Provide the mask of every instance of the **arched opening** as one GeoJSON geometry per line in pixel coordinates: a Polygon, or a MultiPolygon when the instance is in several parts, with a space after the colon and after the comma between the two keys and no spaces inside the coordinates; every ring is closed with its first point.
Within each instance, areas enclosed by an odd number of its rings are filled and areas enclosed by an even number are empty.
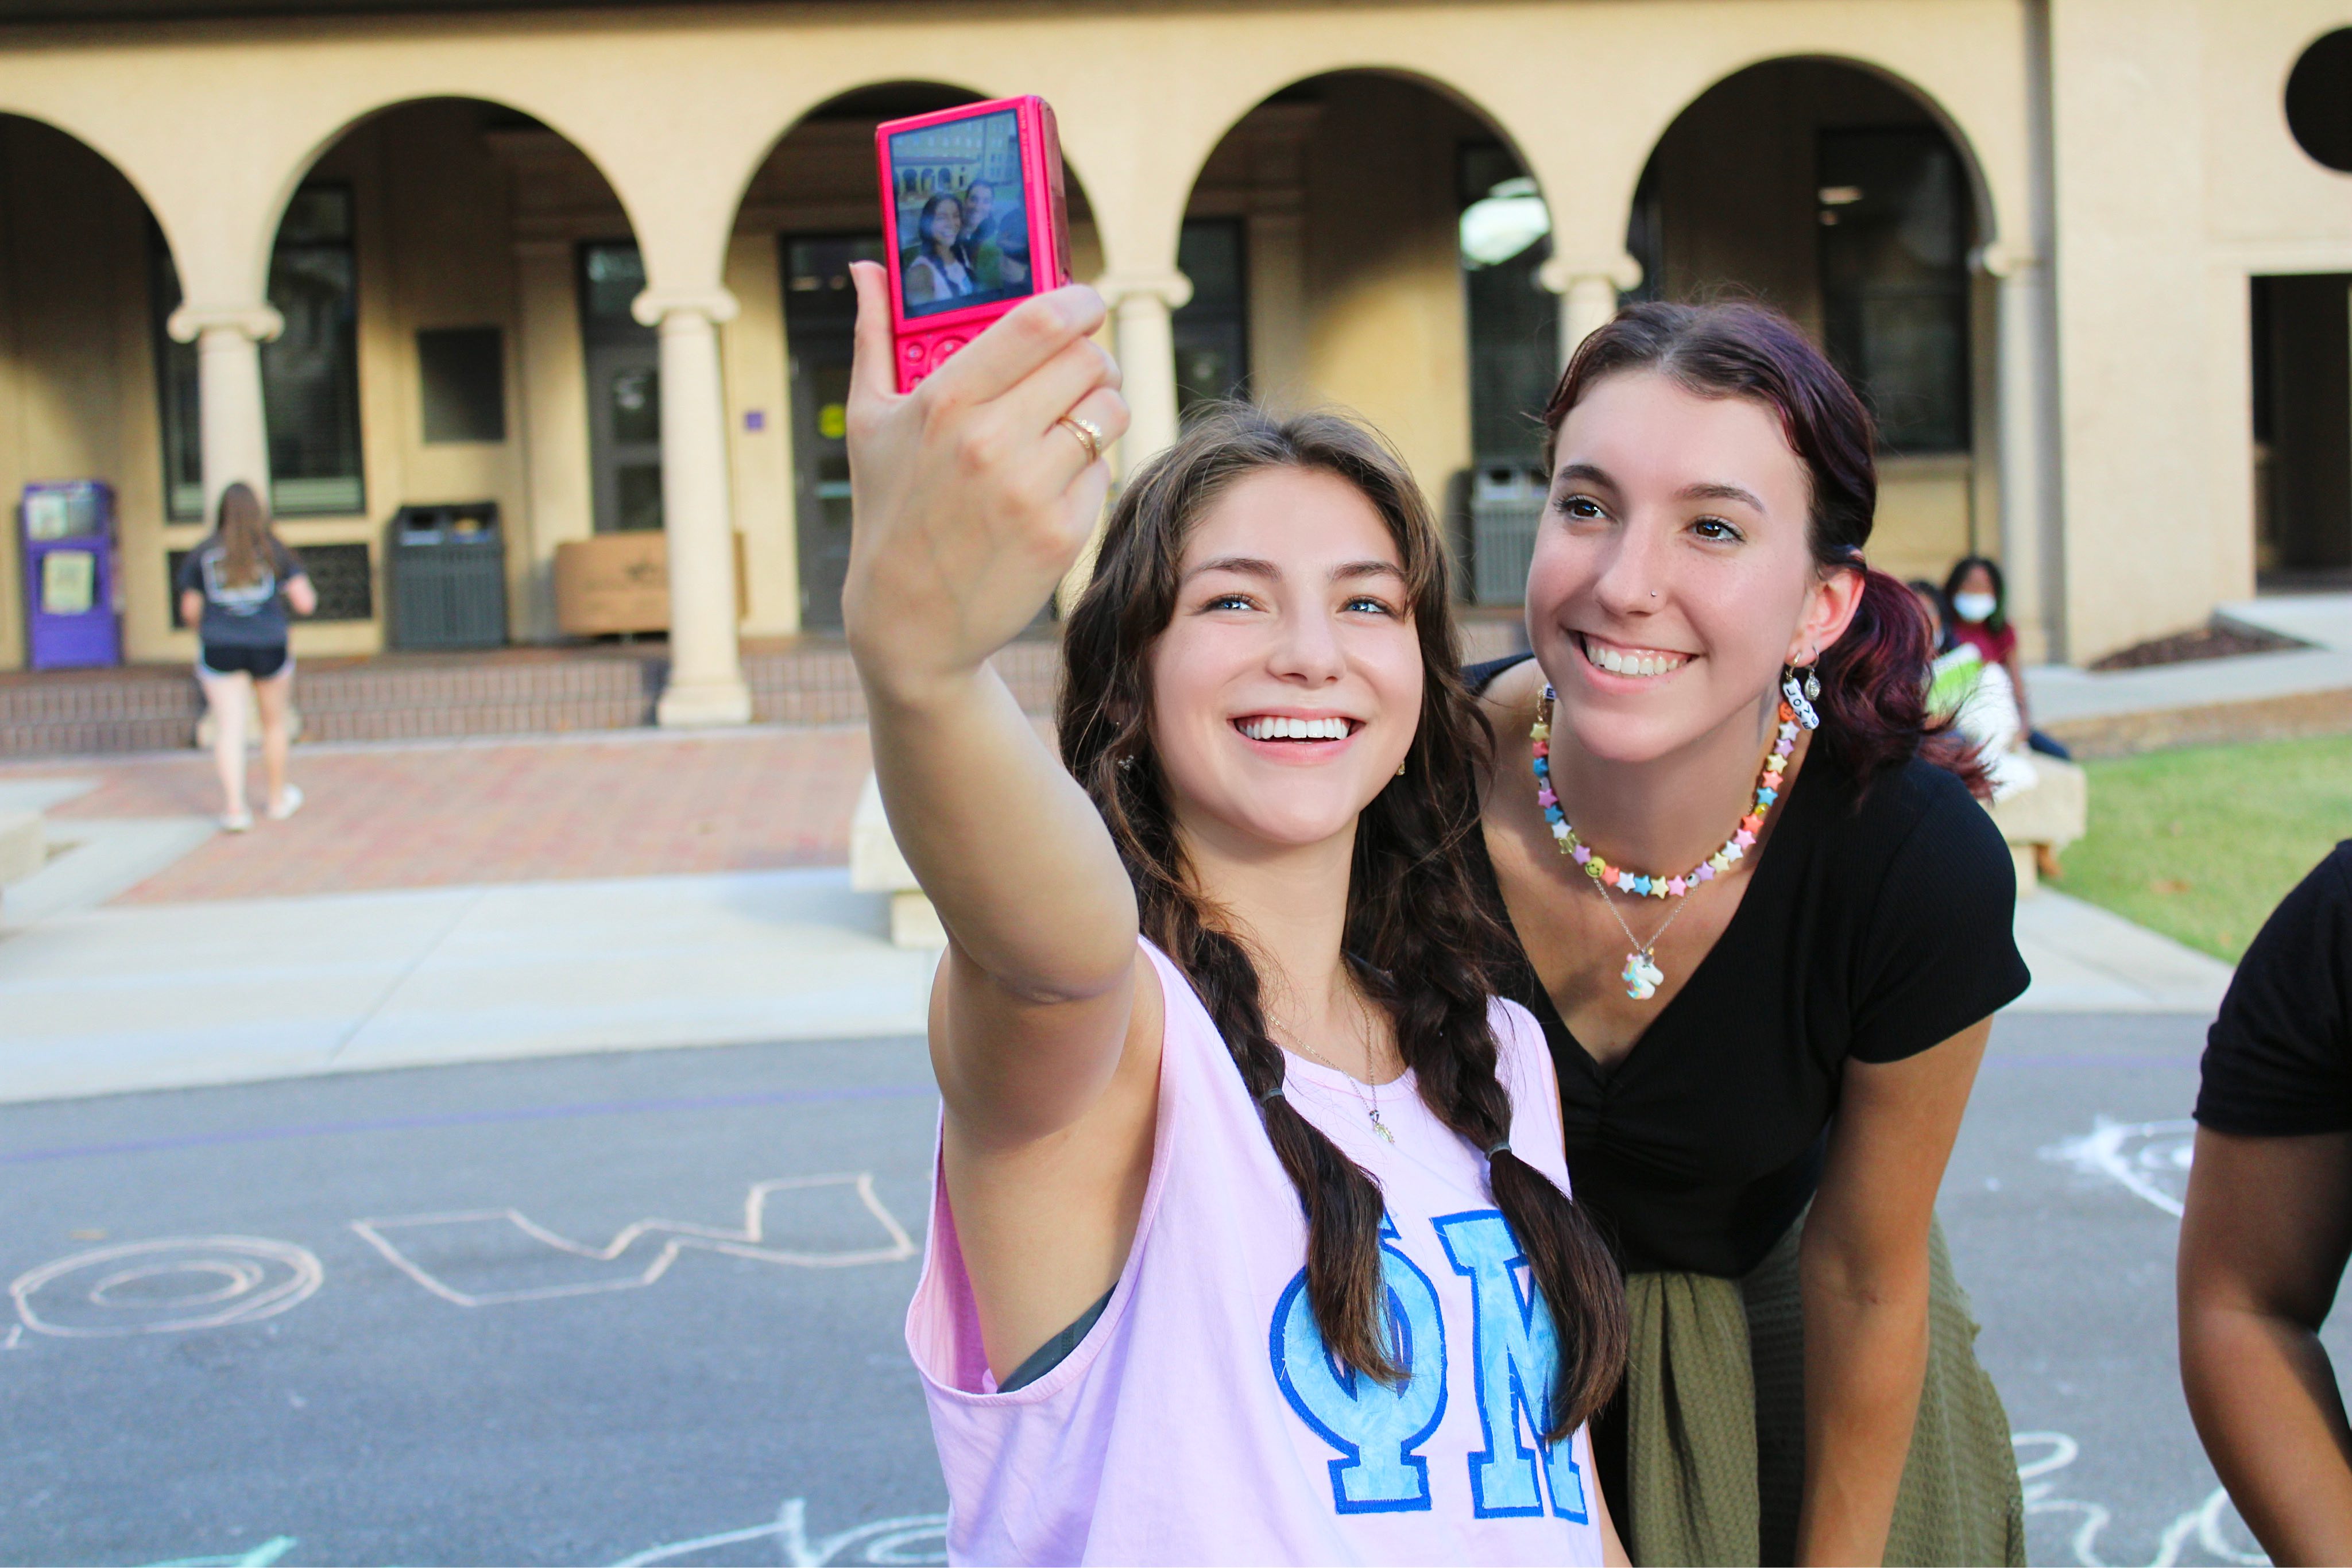
{"type": "Polygon", "coordinates": [[[1626,245],[1645,269],[1641,296],[1681,299],[1751,296],[1787,311],[1821,342],[1874,408],[1882,434],[1880,508],[1872,548],[1873,563],[1899,575],[1940,578],[1959,555],[1993,552],[2000,536],[1990,436],[1996,347],[1991,282],[1971,273],[1971,253],[1986,237],[1978,176],[1969,154],[1928,105],[1906,87],[1875,71],[1837,60],[1769,60],[1728,76],[1690,104],[1659,140],[1638,188],[1626,245]]]}
{"type": "MultiPolygon", "coordinates": [[[[845,418],[856,310],[847,264],[883,257],[873,132],[885,120],[982,100],[982,93],[937,83],[893,83],[863,88],[822,104],[780,138],[750,182],[737,214],[727,264],[727,282],[741,310],[727,330],[730,426],[735,431],[735,517],[744,535],[751,632],[838,632],[849,538],[849,495],[845,418]]],[[[1089,278],[1100,271],[1100,246],[1078,173],[1065,159],[1074,275],[1089,278]]]]}
{"type": "MultiPolygon", "coordinates": [[[[660,626],[566,624],[555,600],[557,548],[600,535],[659,530],[663,520],[656,336],[628,314],[645,276],[631,225],[610,183],[576,145],[530,115],[488,100],[443,98],[410,101],[373,113],[340,133],[302,175],[281,214],[269,259],[268,297],[286,327],[259,349],[273,509],[320,588],[322,607],[310,645],[328,651],[481,646],[580,632],[648,630],[660,626]]],[[[202,526],[194,349],[171,347],[169,405],[188,409],[164,431],[173,520],[202,526]]]]}
{"type": "Polygon", "coordinates": [[[81,666],[161,656],[170,632],[161,537],[163,478],[159,455],[156,353],[148,316],[154,256],[162,252],[161,233],[140,193],[106,158],[65,131],[31,119],[0,114],[0,491],[12,536],[0,549],[0,668],[81,666]],[[87,506],[69,517],[51,506],[18,507],[28,485],[94,480],[109,487],[118,549],[110,552],[62,533],[92,525],[87,506]],[[119,595],[125,601],[119,623],[109,605],[119,595]]]}
{"type": "Polygon", "coordinates": [[[1277,410],[1335,403],[1361,413],[1396,442],[1429,494],[1444,505],[1466,596],[1484,602],[1517,603],[1543,486],[1533,468],[1540,441],[1537,418],[1559,369],[1559,304],[1537,280],[1550,250],[1549,213],[1524,162],[1495,125],[1449,92],[1402,75],[1357,70],[1312,78],[1279,90],[1239,120],[1213,150],[1189,193],[1179,264],[1194,287],[1192,302],[1175,314],[1180,406],[1241,393],[1277,410]]]}
{"type": "MultiPolygon", "coordinates": [[[[2257,572],[2265,588],[2337,586],[2352,581],[2352,273],[2255,277],[2251,303],[2257,572]]],[[[2343,28],[2317,38],[2298,57],[2287,77],[2283,106],[2290,131],[2303,152],[2331,172],[2352,172],[2352,28],[2343,28]]]]}

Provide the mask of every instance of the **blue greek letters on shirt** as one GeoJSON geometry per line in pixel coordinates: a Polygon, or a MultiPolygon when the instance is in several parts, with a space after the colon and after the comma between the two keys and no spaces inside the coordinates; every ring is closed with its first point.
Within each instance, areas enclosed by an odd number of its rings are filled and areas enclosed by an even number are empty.
{"type": "MultiPolygon", "coordinates": [[[[1335,1508],[1344,1513],[1428,1511],[1431,1505],[1426,1460],[1413,1452],[1441,1423],[1445,1401],[1445,1343],[1442,1313],[1433,1285],[1409,1259],[1384,1240],[1381,1253],[1392,1357],[1408,1376],[1394,1388],[1336,1362],[1326,1346],[1307,1298],[1304,1269],[1285,1291],[1273,1314],[1269,1348],[1275,1376],[1286,1399],[1310,1428],[1342,1455],[1329,1465],[1335,1508]]],[[[1392,1223],[1383,1220],[1383,1238],[1396,1237],[1392,1223]]]]}
{"type": "MultiPolygon", "coordinates": [[[[1383,1219],[1381,1261],[1393,1354],[1408,1379],[1392,1388],[1335,1362],[1322,1338],[1307,1298],[1304,1269],[1283,1292],[1273,1313],[1269,1346],[1274,1373],[1286,1399],[1312,1430],[1341,1455],[1329,1464],[1336,1509],[1342,1513],[1425,1511],[1432,1506],[1426,1459],[1416,1452],[1440,1424],[1446,1402],[1448,1361],[1443,1313],[1432,1281],[1396,1247],[1393,1221],[1383,1219]]],[[[1454,1270],[1471,1281],[1475,1393],[1485,1447],[1467,1459],[1474,1510],[1478,1517],[1540,1517],[1546,1511],[1580,1525],[1591,1517],[1571,1441],[1549,1445],[1539,1439],[1559,1359],[1556,1329],[1531,1281],[1523,1292],[1517,1277],[1526,1261],[1502,1214],[1489,1209],[1437,1218],[1432,1223],[1454,1270]]]]}

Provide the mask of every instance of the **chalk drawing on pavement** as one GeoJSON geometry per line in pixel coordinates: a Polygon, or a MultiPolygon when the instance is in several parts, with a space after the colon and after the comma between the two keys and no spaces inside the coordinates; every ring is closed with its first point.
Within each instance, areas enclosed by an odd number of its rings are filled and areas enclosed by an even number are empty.
{"type": "Polygon", "coordinates": [[[813,1540],[807,1534],[805,1500],[796,1497],[784,1500],[775,1519],[765,1523],[658,1545],[624,1560],[614,1568],[652,1568],[657,1564],[680,1564],[726,1547],[772,1539],[780,1560],[793,1568],[823,1568],[831,1564],[930,1564],[946,1563],[945,1534],[948,1520],[945,1514],[912,1515],[877,1521],[813,1540]]]}
{"type": "Polygon", "coordinates": [[[184,1558],[147,1565],[147,1568],[271,1568],[297,1544],[295,1537],[277,1536],[243,1552],[184,1558]]]}
{"type": "MultiPolygon", "coordinates": [[[[2013,1433],[2026,1514],[2073,1516],[2077,1522],[2066,1544],[2078,1568],[2122,1568],[2100,1555],[2100,1537],[2113,1521],[2112,1511],[2098,1503],[2057,1496],[2059,1482],[2049,1479],[2072,1465],[2080,1455],[2080,1445],[2069,1435],[2053,1431],[2013,1433]]],[[[2177,1568],[2192,1545],[2219,1563],[2236,1568],[2252,1568],[2270,1562],[2257,1548],[2251,1551],[2231,1539],[2233,1535],[2250,1542],[2224,1489],[2216,1487],[2199,1507],[2178,1515],[2159,1531],[2156,1552],[2146,1568],[2177,1568]]]]}
{"type": "Polygon", "coordinates": [[[2116,1123],[2102,1115],[2095,1118],[2093,1132],[2042,1150],[2042,1158],[2071,1166],[2084,1174],[2113,1180],[2154,1207],[2177,1218],[2183,1214],[2183,1199],[2191,1161],[2195,1123],[2186,1119],[2128,1124],[2116,1123]]]}
{"type": "Polygon", "coordinates": [[[391,1263],[428,1291],[457,1306],[472,1308],[645,1288],[659,1281],[684,1250],[692,1249],[786,1266],[820,1269],[857,1267],[901,1260],[916,1256],[918,1246],[877,1195],[870,1173],[843,1173],[764,1181],[748,1188],[742,1228],[734,1230],[658,1218],[633,1221],[600,1248],[572,1240],[540,1225],[516,1207],[360,1219],[351,1227],[391,1263]],[[796,1219],[838,1233],[845,1218],[867,1231],[878,1225],[883,1244],[814,1249],[774,1246],[772,1208],[798,1196],[796,1219]]]}
{"type": "Polygon", "coordinates": [[[310,1297],[324,1281],[317,1256],[291,1243],[253,1237],[163,1238],[100,1248],[44,1264],[18,1277],[9,1288],[24,1328],[47,1335],[84,1338],[185,1332],[251,1322],[284,1312],[310,1297]]]}

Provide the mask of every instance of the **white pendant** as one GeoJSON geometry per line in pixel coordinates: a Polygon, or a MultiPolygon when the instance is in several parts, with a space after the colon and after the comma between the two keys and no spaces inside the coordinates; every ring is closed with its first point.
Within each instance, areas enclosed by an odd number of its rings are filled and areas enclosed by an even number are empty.
{"type": "Polygon", "coordinates": [[[1652,998],[1665,977],[1663,972],[1646,954],[1636,952],[1629,955],[1620,977],[1626,987],[1626,993],[1632,1000],[1647,1000],[1652,998]]]}

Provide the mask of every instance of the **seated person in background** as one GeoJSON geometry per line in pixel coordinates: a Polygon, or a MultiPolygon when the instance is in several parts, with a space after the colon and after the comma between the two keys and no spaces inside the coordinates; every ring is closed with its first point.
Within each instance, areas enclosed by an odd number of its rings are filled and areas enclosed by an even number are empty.
{"type": "Polygon", "coordinates": [[[926,202],[918,225],[916,252],[903,263],[903,297],[908,307],[930,306],[972,295],[976,288],[969,261],[961,241],[963,225],[963,207],[955,196],[940,193],[926,202]]]}
{"type": "Polygon", "coordinates": [[[2055,739],[2032,728],[2023,678],[2017,661],[2018,634],[2006,615],[2005,583],[1998,564],[1987,558],[1972,555],[1958,560],[1948,574],[1941,597],[1948,614],[1948,632],[1956,642],[1976,646],[1987,665],[2003,669],[2017,701],[2021,727],[2032,749],[2063,759],[2071,758],[2067,748],[2055,739]]]}
{"type": "Polygon", "coordinates": [[[1992,791],[1988,809],[2013,850],[2021,888],[2030,888],[2037,878],[2056,879],[2061,873],[2056,852],[2081,836],[2087,823],[2087,779],[2077,767],[2055,757],[2031,757],[2018,691],[2006,666],[1986,661],[1977,644],[1959,639],[1940,591],[1928,582],[1915,580],[1908,584],[1929,624],[1932,646],[1939,651],[1929,665],[1927,706],[1931,716],[1950,718],[1956,730],[1974,745],[1992,791]]]}
{"type": "Polygon", "coordinates": [[[2241,1514],[2276,1563],[2352,1563],[2352,1436],[2332,1364],[2318,1337],[2352,1248],[2352,841],[2346,841],[2284,899],[2246,952],[2209,1035],[2177,1268],[2183,1388],[2202,1442],[2241,1514]]]}

